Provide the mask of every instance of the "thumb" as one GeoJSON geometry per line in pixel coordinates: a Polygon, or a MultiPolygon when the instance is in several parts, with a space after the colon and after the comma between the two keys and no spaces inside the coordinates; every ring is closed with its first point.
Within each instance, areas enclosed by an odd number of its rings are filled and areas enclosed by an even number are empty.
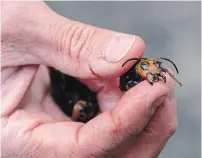
{"type": "MultiPolygon", "coordinates": [[[[16,38],[22,38],[15,41],[20,41],[23,45],[24,49],[20,45],[20,53],[24,50],[28,52],[34,57],[30,64],[42,64],[53,67],[65,73],[75,77],[85,78],[110,77],[119,77],[125,70],[121,67],[124,61],[132,57],[138,57],[142,56],[144,48],[144,43],[142,39],[136,36],[116,32],[91,26],[65,18],[59,15],[46,6],[46,4],[42,2],[33,2],[34,6],[30,3],[24,3],[23,9],[26,8],[26,15],[18,14],[18,23],[22,23],[23,25],[16,28],[18,33],[21,32],[21,35],[16,36],[16,38]],[[19,31],[19,27],[23,27],[21,31],[19,31]]],[[[17,24],[12,21],[12,24],[7,26],[12,28],[17,24]]],[[[27,63],[31,56],[25,58],[27,63]]]]}
{"type": "Polygon", "coordinates": [[[79,23],[73,21],[69,21],[67,26],[58,31],[56,27],[56,33],[52,36],[58,39],[53,48],[55,51],[53,56],[49,56],[54,58],[48,61],[54,61],[50,64],[56,68],[61,70],[61,71],[73,76],[83,78],[90,78],[105,77],[103,78],[112,77],[116,77],[120,76],[123,72],[122,64],[129,58],[134,57],[138,57],[142,56],[144,45],[142,40],[138,37],[132,35],[128,35],[107,30],[93,27],[85,24],[79,23]]]}
{"type": "MultiPolygon", "coordinates": [[[[132,57],[138,57],[142,56],[144,45],[143,41],[137,36],[120,33],[104,29],[98,28],[78,22],[67,19],[58,15],[54,13],[55,15],[49,16],[53,19],[46,25],[52,26],[49,31],[50,32],[47,41],[49,41],[52,45],[50,52],[47,51],[47,56],[51,58],[45,58],[47,63],[45,63],[55,67],[63,72],[76,77],[85,78],[108,77],[116,77],[121,75],[124,71],[121,67],[124,61],[132,57]],[[52,51],[53,55],[48,55],[52,51]],[[49,61],[53,61],[50,64],[49,61]]],[[[52,12],[50,10],[50,15],[52,12]]]]}

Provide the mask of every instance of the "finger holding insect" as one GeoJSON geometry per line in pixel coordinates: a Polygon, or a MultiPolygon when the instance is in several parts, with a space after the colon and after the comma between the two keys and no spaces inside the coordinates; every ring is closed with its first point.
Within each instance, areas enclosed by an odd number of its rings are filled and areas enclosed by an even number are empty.
{"type": "Polygon", "coordinates": [[[100,149],[105,149],[107,150],[120,145],[126,141],[124,140],[130,140],[129,137],[138,135],[147,124],[157,106],[159,106],[156,100],[160,99],[164,96],[167,96],[172,87],[173,87],[175,83],[167,74],[168,80],[167,84],[158,82],[152,86],[146,81],[142,82],[136,86],[135,86],[125,93],[113,108],[101,114],[95,118],[90,121],[81,128],[79,134],[80,134],[79,138],[80,144],[85,150],[87,146],[82,146],[83,142],[87,142],[88,143],[87,147],[91,147],[99,153],[100,149]],[[95,140],[90,142],[89,137],[95,140]]]}
{"type": "Polygon", "coordinates": [[[158,157],[158,156],[160,152],[167,142],[170,137],[172,136],[175,131],[177,127],[177,109],[176,102],[174,98],[174,86],[173,88],[168,95],[164,98],[163,102],[161,101],[162,104],[158,107],[154,115],[142,132],[137,136],[139,137],[134,137],[134,139],[130,139],[127,143],[125,147],[124,154],[125,152],[124,157],[130,158],[134,157],[134,155],[139,158],[139,157],[143,158],[154,157],[158,157]]]}

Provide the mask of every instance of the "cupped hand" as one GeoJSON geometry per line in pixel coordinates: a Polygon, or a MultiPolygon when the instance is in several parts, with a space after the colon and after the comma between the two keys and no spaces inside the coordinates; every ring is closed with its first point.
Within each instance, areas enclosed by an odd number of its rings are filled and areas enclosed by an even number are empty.
{"type": "Polygon", "coordinates": [[[146,158],[157,157],[165,144],[175,131],[177,125],[176,104],[173,98],[175,84],[168,75],[166,83],[161,82],[155,83],[153,87],[145,81],[134,87],[124,94],[119,91],[118,84],[118,77],[129,69],[133,65],[129,64],[124,68],[121,67],[124,61],[132,57],[142,57],[144,49],[144,42],[140,37],[111,31],[95,27],[67,19],[57,14],[53,11],[43,2],[2,2],[2,10],[1,71],[2,78],[1,83],[2,105],[1,113],[2,131],[2,156],[6,158],[9,157],[23,158],[32,157],[47,158],[64,157],[82,158],[91,157],[121,157],[128,158],[132,157],[141,158],[146,158]],[[89,86],[92,90],[97,91],[97,95],[101,111],[99,115],[85,124],[71,121],[55,104],[51,98],[50,93],[50,82],[47,67],[54,67],[62,72],[77,78],[89,86]]]}

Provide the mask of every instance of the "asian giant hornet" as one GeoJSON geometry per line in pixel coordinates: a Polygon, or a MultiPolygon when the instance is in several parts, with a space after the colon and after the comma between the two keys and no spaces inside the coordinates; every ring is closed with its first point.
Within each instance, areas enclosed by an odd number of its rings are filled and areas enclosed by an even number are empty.
{"type": "MultiPolygon", "coordinates": [[[[72,118],[72,120],[86,123],[86,122],[95,117],[99,110],[99,107],[96,96],[96,92],[91,91],[87,86],[83,84],[75,78],[67,75],[59,71],[49,67],[51,81],[52,95],[53,98],[56,103],[63,111],[65,113],[72,118]]],[[[178,70],[174,62],[166,58],[160,57],[156,59],[140,58],[132,58],[127,60],[122,66],[122,67],[130,61],[135,60],[137,61],[127,72],[120,77],[120,91],[126,91],[139,83],[144,80],[147,80],[152,86],[156,82],[161,79],[166,83],[166,78],[164,73],[168,73],[174,80],[182,86],[182,85],[168,69],[161,66],[162,62],[159,60],[165,60],[171,62],[175,68],[178,74],[178,70]]]]}

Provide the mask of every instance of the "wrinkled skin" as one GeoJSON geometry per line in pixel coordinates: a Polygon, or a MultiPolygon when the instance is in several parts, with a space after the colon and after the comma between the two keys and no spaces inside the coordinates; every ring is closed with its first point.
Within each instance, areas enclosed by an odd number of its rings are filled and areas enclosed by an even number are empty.
{"type": "Polygon", "coordinates": [[[158,82],[151,86],[148,82],[144,81],[131,89],[124,94],[120,92],[117,86],[118,81],[117,77],[127,71],[133,65],[129,64],[122,70],[121,66],[123,62],[132,57],[142,57],[145,45],[142,39],[136,36],[128,35],[97,28],[67,19],[57,14],[48,8],[44,2],[2,2],[2,25],[1,80],[2,108],[1,112],[2,132],[2,158],[12,157],[19,158],[36,157],[40,158],[71,157],[85,158],[90,157],[121,157],[128,158],[132,157],[141,158],[147,158],[156,157],[176,129],[177,125],[176,104],[173,98],[173,94],[175,85],[172,79],[167,75],[167,83],[158,82]],[[51,66],[65,73],[78,78],[92,89],[98,92],[98,98],[101,110],[101,114],[86,124],[71,121],[54,103],[50,96],[49,87],[50,82],[47,72],[46,66],[51,66]],[[115,43],[115,38],[122,41],[118,44],[115,43]],[[125,52],[125,55],[119,55],[125,52]]]}

